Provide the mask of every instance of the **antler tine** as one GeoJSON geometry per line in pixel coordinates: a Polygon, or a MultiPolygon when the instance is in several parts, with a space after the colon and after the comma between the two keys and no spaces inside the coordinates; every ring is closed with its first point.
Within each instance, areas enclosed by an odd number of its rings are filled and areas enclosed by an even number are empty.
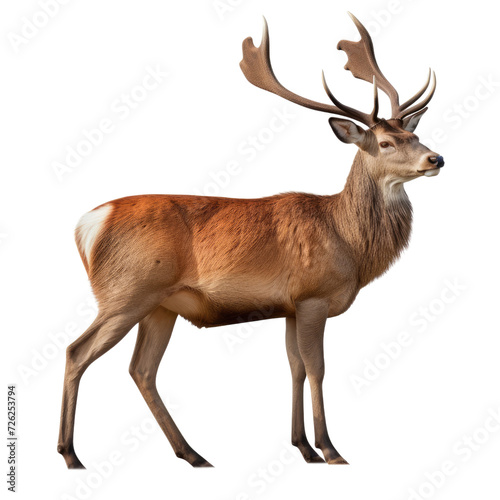
{"type": "Polygon", "coordinates": [[[265,17],[261,44],[256,48],[251,37],[246,38],[243,42],[243,57],[240,66],[245,76],[249,82],[258,87],[273,93],[290,101],[308,108],[324,112],[345,116],[349,116],[344,110],[334,106],[317,102],[300,96],[286,89],[277,79],[273,71],[270,60],[270,48],[268,26],[265,17]]]}
{"type": "Polygon", "coordinates": [[[399,106],[399,114],[415,102],[424,94],[428,87],[431,79],[431,75],[432,73],[430,68],[429,68],[427,80],[423,87],[412,97],[405,102],[399,106]]]}
{"type": "Polygon", "coordinates": [[[378,118],[379,105],[378,94],[378,89],[377,84],[376,77],[374,74],[373,78],[374,96],[374,106],[371,114],[371,118],[372,122],[376,123],[379,121],[378,118]]]}
{"type": "MultiPolygon", "coordinates": [[[[324,71],[322,71],[322,80],[323,86],[327,94],[332,102],[339,108],[345,112],[346,116],[355,119],[360,122],[370,127],[374,125],[377,121],[376,116],[376,112],[374,117],[373,113],[369,115],[353,108],[343,104],[337,99],[335,97],[331,91],[328,86],[325,78],[324,71]]],[[[378,99],[376,106],[378,112],[378,99]]]]}
{"type": "Polygon", "coordinates": [[[392,110],[392,114],[395,118],[399,112],[399,97],[396,90],[385,77],[381,71],[377,63],[374,52],[373,42],[367,30],[357,18],[349,11],[349,15],[355,24],[362,39],[357,42],[342,40],[338,43],[337,48],[346,52],[348,59],[345,69],[351,71],[354,77],[361,79],[370,83],[373,81],[373,77],[376,76],[379,88],[389,96],[392,110]]]}
{"type": "MultiPolygon", "coordinates": [[[[436,77],[435,72],[432,71],[433,80],[430,92],[424,100],[414,106],[410,108],[405,110],[405,109],[401,110],[397,117],[397,118],[402,119],[416,112],[421,110],[423,108],[429,103],[433,96],[436,89],[437,80],[436,77]]],[[[423,92],[416,98],[418,99],[423,92]]]]}

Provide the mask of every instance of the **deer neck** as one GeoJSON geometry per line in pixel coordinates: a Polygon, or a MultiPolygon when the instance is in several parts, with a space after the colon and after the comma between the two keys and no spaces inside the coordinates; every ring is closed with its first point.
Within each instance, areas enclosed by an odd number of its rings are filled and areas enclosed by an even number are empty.
{"type": "Polygon", "coordinates": [[[396,179],[387,179],[377,180],[370,173],[368,167],[363,160],[362,154],[358,151],[343,191],[337,195],[335,212],[334,214],[336,229],[351,249],[358,264],[360,286],[364,286],[387,270],[392,263],[397,259],[403,249],[408,245],[411,231],[412,215],[412,206],[403,187],[403,183],[396,179]]]}

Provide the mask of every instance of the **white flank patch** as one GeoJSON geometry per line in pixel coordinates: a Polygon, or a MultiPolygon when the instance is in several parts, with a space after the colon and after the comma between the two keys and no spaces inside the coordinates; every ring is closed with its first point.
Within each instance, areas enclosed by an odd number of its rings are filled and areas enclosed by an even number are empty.
{"type": "Polygon", "coordinates": [[[92,249],[96,239],[99,234],[102,227],[112,208],[113,207],[108,204],[89,212],[82,216],[77,225],[76,229],[80,242],[79,246],[88,262],[89,262],[92,249]]]}

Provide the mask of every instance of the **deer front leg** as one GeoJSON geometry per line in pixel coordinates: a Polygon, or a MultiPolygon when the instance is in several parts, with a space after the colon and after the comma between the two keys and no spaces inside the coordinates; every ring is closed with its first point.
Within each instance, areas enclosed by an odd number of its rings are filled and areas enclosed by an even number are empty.
{"type": "Polygon", "coordinates": [[[325,371],[323,345],[324,330],[328,313],[328,304],[324,301],[317,299],[310,299],[296,304],[296,322],[298,350],[304,364],[306,374],[310,384],[312,400],[315,437],[315,446],[321,449],[326,461],[330,464],[347,464],[332,444],[328,434],[325,416],[322,386],[325,371]]]}
{"type": "Polygon", "coordinates": [[[292,376],[292,434],[291,438],[292,444],[298,448],[303,456],[306,462],[310,463],[325,462],[311,446],[306,437],[304,421],[303,394],[304,383],[306,376],[306,370],[298,349],[297,340],[296,322],[295,318],[286,318],[286,348],[292,376]]]}

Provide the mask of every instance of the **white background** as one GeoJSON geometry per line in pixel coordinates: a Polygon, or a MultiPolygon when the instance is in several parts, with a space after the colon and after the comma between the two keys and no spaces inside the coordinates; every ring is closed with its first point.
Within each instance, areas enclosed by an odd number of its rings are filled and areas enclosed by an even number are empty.
{"type": "MultiPolygon", "coordinates": [[[[3,379],[19,386],[19,498],[154,498],[242,500],[246,498],[438,499],[497,498],[499,494],[500,432],[488,415],[499,412],[498,268],[497,121],[500,88],[498,18],[493,3],[479,0],[460,8],[455,3],[424,0],[334,1],[189,1],[69,1],[20,43],[30,21],[44,22],[40,2],[23,0],[1,6],[1,193],[0,232],[3,379]],[[371,108],[371,87],[343,70],[346,54],[335,49],[339,39],[359,39],[346,11],[352,11],[372,33],[380,66],[405,100],[422,86],[429,65],[437,72],[438,90],[416,133],[429,144],[432,138],[447,164],[438,177],[419,179],[406,186],[416,214],[411,245],[391,271],[362,291],[349,311],[327,323],[325,398],[331,440],[351,466],[308,465],[290,448],[291,381],[284,343],[284,320],[200,331],[180,318],[159,372],[158,387],[187,441],[216,468],[199,470],[176,458],[127,372],[135,340],[135,329],[117,346],[91,366],[82,379],[77,411],[75,448],[87,471],[68,471],[56,449],[66,346],[85,330],[94,315],[91,292],[73,240],[73,229],[81,214],[108,200],[134,194],[211,192],[222,196],[255,197],[293,190],[329,194],[341,191],[356,149],[338,142],[327,123],[328,115],[301,108],[250,85],[239,70],[242,40],[249,35],[259,44],[263,14],[269,22],[274,70],[284,84],[306,97],[327,102],[319,77],[323,68],[338,99],[367,111],[371,108]],[[53,168],[105,117],[115,126],[78,166],[58,177],[53,168]],[[145,93],[138,89],[149,67],[169,73],[156,88],[145,93]],[[273,116],[284,110],[294,116],[271,138],[266,130],[273,116]],[[133,92],[143,100],[128,114],[116,101],[133,92]],[[248,151],[248,136],[260,136],[267,141],[254,155],[248,151]],[[397,349],[392,343],[405,331],[411,344],[397,349]],[[229,162],[237,162],[237,175],[221,175],[229,162]],[[383,344],[393,346],[393,360],[384,355],[383,344]],[[353,382],[369,375],[360,391],[353,382]],[[101,464],[118,457],[111,471],[101,464]],[[371,362],[385,366],[364,373],[371,362]],[[448,461],[448,476],[437,473],[448,461]]],[[[305,396],[307,433],[313,443],[309,393],[305,396]]]]}

